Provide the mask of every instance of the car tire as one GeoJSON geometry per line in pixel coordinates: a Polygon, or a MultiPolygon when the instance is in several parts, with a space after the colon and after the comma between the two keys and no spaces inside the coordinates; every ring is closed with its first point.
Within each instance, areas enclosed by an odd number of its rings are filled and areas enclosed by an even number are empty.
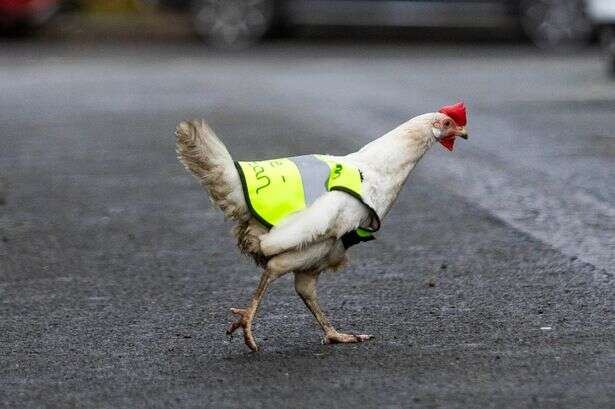
{"type": "Polygon", "coordinates": [[[38,8],[32,10],[31,14],[19,20],[7,22],[3,25],[0,25],[0,35],[12,38],[22,38],[33,34],[47,23],[57,14],[60,9],[59,3],[54,1],[49,1],[48,3],[42,2],[38,8]]]}
{"type": "Polygon", "coordinates": [[[215,47],[227,49],[239,49],[244,48],[258,41],[272,29],[275,16],[275,5],[274,0],[194,0],[191,5],[194,27],[198,35],[215,47]]]}
{"type": "Polygon", "coordinates": [[[592,24],[586,13],[586,0],[522,0],[520,12],[521,25],[526,35],[540,48],[554,50],[575,48],[588,42],[592,34],[592,24]]]}
{"type": "Polygon", "coordinates": [[[602,30],[601,37],[601,41],[602,47],[606,55],[607,59],[607,66],[608,72],[611,77],[615,78],[615,26],[607,26],[602,30]]]}

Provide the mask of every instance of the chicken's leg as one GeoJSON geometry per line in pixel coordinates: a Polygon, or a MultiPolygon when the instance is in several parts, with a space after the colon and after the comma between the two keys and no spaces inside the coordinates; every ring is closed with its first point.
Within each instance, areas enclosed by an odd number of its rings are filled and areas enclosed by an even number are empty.
{"type": "Polygon", "coordinates": [[[316,284],[319,273],[295,272],[295,288],[298,294],[315,317],[325,334],[323,342],[326,344],[341,343],[348,343],[363,342],[373,337],[371,335],[357,334],[349,334],[339,333],[331,324],[318,304],[316,293],[316,284]]]}
{"type": "Polygon", "coordinates": [[[261,277],[260,281],[251,299],[250,304],[247,309],[231,308],[232,313],[239,316],[239,318],[236,322],[232,323],[226,333],[230,335],[236,330],[241,327],[243,329],[244,341],[247,346],[254,352],[258,351],[258,347],[252,334],[252,322],[255,314],[260,302],[268,287],[271,283],[284,274],[284,272],[270,269],[269,268],[264,271],[261,277]]]}

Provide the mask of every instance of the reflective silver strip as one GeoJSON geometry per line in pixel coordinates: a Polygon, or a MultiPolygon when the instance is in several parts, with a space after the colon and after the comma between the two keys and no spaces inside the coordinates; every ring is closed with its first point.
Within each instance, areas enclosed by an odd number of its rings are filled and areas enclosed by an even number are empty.
{"type": "Polygon", "coordinates": [[[322,195],[327,192],[326,185],[330,172],[329,166],[323,161],[318,159],[313,155],[304,155],[301,156],[287,158],[295,163],[301,175],[303,185],[305,201],[306,206],[309,206],[322,195]]]}

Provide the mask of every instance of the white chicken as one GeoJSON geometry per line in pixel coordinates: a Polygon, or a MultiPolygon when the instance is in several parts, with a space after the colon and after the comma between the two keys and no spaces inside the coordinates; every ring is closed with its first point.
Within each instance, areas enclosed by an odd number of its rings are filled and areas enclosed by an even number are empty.
{"type": "MultiPolygon", "coordinates": [[[[452,152],[456,136],[466,139],[466,111],[462,102],[454,105],[442,107],[438,112],[421,115],[411,119],[359,150],[346,156],[320,158],[333,166],[331,176],[343,166],[358,170],[360,196],[347,189],[327,189],[312,202],[284,216],[277,223],[269,223],[257,214],[250,201],[250,194],[240,163],[235,163],[224,145],[204,121],[181,122],[176,129],[178,158],[208,192],[213,203],[222,210],[226,218],[236,222],[233,232],[241,251],[252,256],[258,265],[264,267],[264,272],[248,306],[244,309],[234,308],[230,311],[239,317],[227,330],[228,335],[242,327],[245,344],[253,351],[258,350],[252,331],[252,323],[260,301],[271,283],[284,274],[293,272],[295,276],[295,289],[324,332],[324,343],[350,343],[367,341],[371,335],[341,333],[334,328],[319,305],[316,294],[316,283],[320,273],[327,270],[337,270],[346,263],[346,248],[360,241],[367,241],[366,234],[355,234],[361,230],[368,233],[378,229],[380,222],[389,211],[409,174],[434,142],[439,142],[452,152]]],[[[259,173],[258,162],[250,162],[250,166],[259,173]]],[[[300,175],[309,179],[310,169],[300,175]]],[[[272,198],[278,201],[283,192],[272,198]]]]}

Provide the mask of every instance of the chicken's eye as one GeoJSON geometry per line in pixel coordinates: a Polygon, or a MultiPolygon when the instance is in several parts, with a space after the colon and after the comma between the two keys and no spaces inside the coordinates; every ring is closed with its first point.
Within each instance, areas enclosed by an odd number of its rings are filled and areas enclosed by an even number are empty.
{"type": "Polygon", "coordinates": [[[444,127],[448,128],[452,126],[452,122],[451,121],[447,119],[448,120],[445,120],[443,124],[444,124],[444,127]]]}

